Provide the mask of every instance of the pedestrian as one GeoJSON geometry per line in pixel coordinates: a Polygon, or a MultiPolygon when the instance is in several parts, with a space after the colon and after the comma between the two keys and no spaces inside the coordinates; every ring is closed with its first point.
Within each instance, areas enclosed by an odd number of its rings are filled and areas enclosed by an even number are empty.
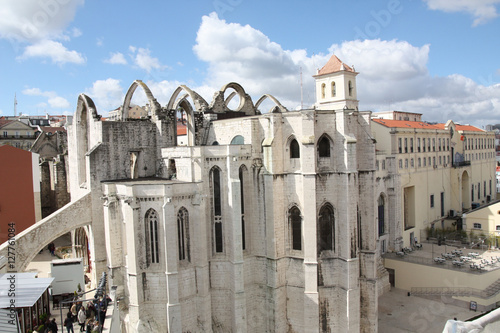
{"type": "Polygon", "coordinates": [[[73,320],[70,313],[68,313],[67,317],[64,322],[64,326],[66,327],[67,331],[67,333],[74,333],[73,324],[73,320]]]}
{"type": "Polygon", "coordinates": [[[89,317],[86,321],[86,333],[91,333],[93,326],[93,317],[89,317]]]}
{"type": "Polygon", "coordinates": [[[49,324],[50,329],[52,332],[53,333],[57,333],[58,329],[57,322],[56,324],[56,320],[54,317],[51,322],[49,324]]]}
{"type": "Polygon", "coordinates": [[[75,322],[77,318],[77,307],[76,303],[73,303],[70,310],[71,314],[71,319],[72,317],[73,322],[75,322]]]}
{"type": "Polygon", "coordinates": [[[56,255],[55,254],[54,251],[55,253],[55,245],[52,241],[50,244],[49,242],[48,249],[52,256],[56,255]]]}
{"type": "Polygon", "coordinates": [[[83,306],[81,306],[78,313],[78,322],[80,326],[80,332],[83,332],[85,329],[86,316],[85,311],[83,306]]]}

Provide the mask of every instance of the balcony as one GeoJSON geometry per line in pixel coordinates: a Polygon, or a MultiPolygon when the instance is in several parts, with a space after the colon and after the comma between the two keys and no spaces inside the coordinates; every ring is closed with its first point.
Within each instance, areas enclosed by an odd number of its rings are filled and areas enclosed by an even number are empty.
{"type": "Polygon", "coordinates": [[[453,162],[453,166],[454,168],[461,167],[470,166],[471,164],[471,162],[469,161],[461,161],[459,162],[453,162]]]}

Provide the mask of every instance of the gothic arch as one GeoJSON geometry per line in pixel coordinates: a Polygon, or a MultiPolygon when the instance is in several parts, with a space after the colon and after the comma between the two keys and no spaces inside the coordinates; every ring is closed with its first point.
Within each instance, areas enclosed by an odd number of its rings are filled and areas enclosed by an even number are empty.
{"type": "Polygon", "coordinates": [[[335,239],[336,232],[335,231],[335,211],[333,207],[330,203],[326,202],[321,207],[318,212],[317,225],[317,247],[318,255],[321,255],[321,251],[335,251],[336,240],[335,239]]]}
{"type": "Polygon", "coordinates": [[[129,112],[130,102],[135,91],[139,85],[144,91],[147,97],[149,102],[152,109],[152,115],[159,115],[161,109],[160,105],[154,97],[148,86],[140,80],[135,80],[131,85],[128,90],[125,96],[123,105],[122,110],[121,120],[124,121],[129,118],[129,112]]]}
{"type": "Polygon", "coordinates": [[[381,192],[377,198],[377,202],[376,204],[377,210],[378,232],[377,234],[379,237],[389,232],[388,223],[388,199],[386,194],[382,192],[381,192]]]}
{"type": "Polygon", "coordinates": [[[230,82],[222,87],[215,95],[210,107],[214,112],[225,112],[230,111],[239,112],[243,112],[247,115],[256,115],[256,110],[250,97],[245,91],[241,85],[235,82],[230,82]],[[230,88],[235,90],[235,92],[239,95],[240,101],[238,107],[234,110],[230,110],[227,105],[228,105],[230,100],[236,95],[231,93],[226,100],[224,97],[225,90],[230,89],[230,88]]]}
{"type": "MultiPolygon", "coordinates": [[[[275,97],[269,94],[264,94],[264,95],[260,97],[258,101],[256,102],[255,107],[255,108],[257,112],[258,108],[263,101],[267,99],[269,99],[273,101],[278,108],[278,110],[282,112],[282,113],[287,111],[287,109],[283,106],[281,104],[275,97]]],[[[274,113],[276,108],[277,107],[274,107],[269,111],[273,110],[274,113]]]]}
{"type": "Polygon", "coordinates": [[[90,122],[96,120],[100,120],[100,116],[98,114],[93,100],[85,94],[80,94],[78,98],[74,124],[77,144],[78,178],[79,184],[87,184],[87,166],[86,155],[89,149],[89,140],[91,136],[90,131],[90,122]]]}
{"type": "MultiPolygon", "coordinates": [[[[184,85],[179,85],[176,89],[172,95],[167,105],[167,109],[171,110],[175,109],[175,105],[179,95],[183,90],[192,99],[194,106],[195,110],[199,112],[205,112],[208,108],[208,104],[199,94],[192,90],[188,87],[184,85]]],[[[184,96],[180,99],[187,97],[188,96],[184,96]]]]}
{"type": "Polygon", "coordinates": [[[186,133],[187,137],[187,146],[195,146],[195,129],[194,112],[193,108],[191,104],[188,100],[189,94],[185,94],[180,98],[176,100],[173,106],[173,110],[178,110],[179,107],[183,109],[186,113],[187,119],[186,133]]]}
{"type": "Polygon", "coordinates": [[[196,136],[195,119],[194,112],[204,112],[208,110],[208,104],[199,94],[192,90],[188,87],[184,85],[180,85],[174,92],[171,97],[167,105],[167,110],[177,110],[178,107],[181,107],[186,112],[187,116],[187,133],[188,143],[187,141],[188,146],[192,146],[196,144],[195,140],[196,136]],[[183,91],[186,93],[179,98],[179,95],[183,91]],[[188,99],[190,97],[193,104],[190,103],[188,99]]]}
{"type": "Polygon", "coordinates": [[[324,133],[323,133],[318,140],[316,145],[319,158],[320,157],[328,157],[332,156],[331,149],[333,146],[333,141],[328,134],[324,133]]]}

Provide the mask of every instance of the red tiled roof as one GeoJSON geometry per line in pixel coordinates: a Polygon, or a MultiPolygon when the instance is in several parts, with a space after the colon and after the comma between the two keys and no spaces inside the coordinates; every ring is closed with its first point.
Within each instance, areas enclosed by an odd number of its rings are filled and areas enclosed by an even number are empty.
{"type": "Polygon", "coordinates": [[[1,127],[13,121],[13,120],[6,119],[3,117],[1,117],[0,120],[0,127],[1,127]]]}
{"type": "Polygon", "coordinates": [[[373,121],[382,125],[386,127],[393,128],[408,128],[429,129],[443,129],[439,127],[439,126],[419,121],[415,122],[416,121],[395,120],[387,119],[372,119],[373,121]]]}
{"type": "Polygon", "coordinates": [[[329,60],[319,71],[317,75],[322,75],[329,74],[341,71],[342,69],[342,63],[344,67],[343,70],[347,71],[354,72],[353,68],[352,68],[341,61],[337,56],[333,54],[329,60]]]}
{"type": "MultiPolygon", "coordinates": [[[[431,129],[444,130],[445,124],[441,123],[435,124],[430,124],[425,122],[419,121],[392,120],[388,119],[381,119],[375,118],[371,120],[382,125],[386,127],[393,128],[404,128],[427,129],[431,129]]],[[[456,131],[466,131],[483,132],[485,131],[474,126],[468,125],[462,125],[456,124],[456,131]]]]}
{"type": "Polygon", "coordinates": [[[186,135],[187,133],[187,129],[186,125],[183,124],[178,122],[177,125],[177,135],[186,135]]]}
{"type": "Polygon", "coordinates": [[[41,131],[49,133],[54,133],[59,131],[60,132],[66,132],[66,129],[63,127],[56,127],[44,126],[40,128],[43,130],[41,131]]]}

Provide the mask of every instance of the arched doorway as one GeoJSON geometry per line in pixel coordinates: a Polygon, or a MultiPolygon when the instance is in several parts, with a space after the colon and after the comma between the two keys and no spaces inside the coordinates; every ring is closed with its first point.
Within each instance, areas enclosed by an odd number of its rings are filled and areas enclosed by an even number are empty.
{"type": "Polygon", "coordinates": [[[88,244],[88,239],[87,234],[86,227],[81,227],[74,230],[74,254],[75,258],[82,258],[85,273],[86,272],[91,272],[91,268],[90,256],[90,252],[88,244]]]}
{"type": "Polygon", "coordinates": [[[470,209],[471,205],[470,190],[470,182],[469,177],[467,171],[464,171],[462,175],[462,211],[467,210],[465,209],[470,209]]]}

